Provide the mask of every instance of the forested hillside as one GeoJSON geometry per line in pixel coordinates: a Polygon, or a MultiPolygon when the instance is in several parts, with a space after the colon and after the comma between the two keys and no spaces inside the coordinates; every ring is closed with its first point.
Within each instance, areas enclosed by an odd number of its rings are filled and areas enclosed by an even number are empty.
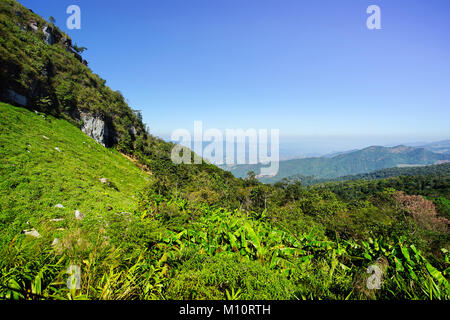
{"type": "MultiPolygon", "coordinates": [[[[450,155],[434,153],[423,148],[406,147],[406,146],[389,147],[373,146],[364,149],[341,154],[332,157],[308,158],[280,161],[278,174],[273,177],[261,177],[261,181],[265,183],[272,183],[288,177],[297,176],[313,176],[320,179],[331,179],[343,176],[366,173],[381,169],[390,168],[401,166],[424,165],[436,164],[442,161],[446,161],[450,160],[450,155]]],[[[260,170],[261,165],[239,165],[229,168],[224,168],[230,170],[236,177],[245,177],[248,171],[254,171],[257,175],[260,170]]]]}
{"type": "Polygon", "coordinates": [[[427,144],[422,146],[424,148],[433,152],[438,153],[450,154],[450,140],[441,140],[443,141],[439,141],[432,143],[427,144]]]}
{"type": "Polygon", "coordinates": [[[447,176],[450,174],[450,163],[445,163],[443,164],[433,165],[396,168],[389,168],[362,174],[343,176],[337,178],[329,179],[324,178],[320,179],[313,176],[309,176],[295,175],[284,179],[292,181],[300,181],[304,186],[321,183],[354,180],[369,180],[380,179],[403,176],[417,176],[424,175],[447,176]]]}

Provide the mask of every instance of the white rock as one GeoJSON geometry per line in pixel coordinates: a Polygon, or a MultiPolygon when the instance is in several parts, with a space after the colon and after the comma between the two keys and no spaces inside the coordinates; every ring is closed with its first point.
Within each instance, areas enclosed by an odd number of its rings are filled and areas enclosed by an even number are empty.
{"type": "Polygon", "coordinates": [[[56,149],[59,153],[60,152],[62,151],[57,147],[55,147],[55,151],[56,149]]]}
{"type": "Polygon", "coordinates": [[[80,220],[82,220],[84,218],[84,214],[77,210],[75,212],[75,219],[80,220]]]}
{"type": "Polygon", "coordinates": [[[102,178],[99,180],[103,183],[107,183],[108,181],[108,179],[106,178],[102,178]]]}
{"type": "Polygon", "coordinates": [[[53,248],[54,247],[59,243],[59,239],[57,238],[55,238],[52,243],[53,248]]]}
{"type": "Polygon", "coordinates": [[[31,236],[36,238],[40,238],[41,236],[38,232],[38,231],[33,228],[30,230],[24,230],[23,233],[28,236],[31,236]]]}
{"type": "Polygon", "coordinates": [[[54,218],[56,219],[52,219],[49,221],[54,222],[60,222],[65,220],[62,218],[54,218]]]}
{"type": "Polygon", "coordinates": [[[30,21],[29,23],[29,27],[34,31],[37,31],[38,29],[37,22],[33,20],[34,21],[30,21]]]}
{"type": "Polygon", "coordinates": [[[61,204],[57,204],[56,203],[55,208],[63,208],[65,207],[61,204]]]}
{"type": "Polygon", "coordinates": [[[49,140],[49,138],[44,135],[42,135],[43,138],[47,140],[49,140]]]}

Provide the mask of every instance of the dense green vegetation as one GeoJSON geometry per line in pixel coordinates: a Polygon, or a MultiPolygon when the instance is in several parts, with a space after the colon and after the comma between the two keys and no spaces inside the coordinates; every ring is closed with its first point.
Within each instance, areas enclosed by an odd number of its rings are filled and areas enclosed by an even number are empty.
{"type": "MultiPolygon", "coordinates": [[[[403,146],[391,147],[393,148],[373,146],[364,149],[338,155],[330,158],[326,157],[297,159],[280,161],[278,174],[273,177],[262,177],[260,181],[266,183],[273,183],[285,178],[301,177],[306,181],[310,181],[313,176],[316,179],[331,179],[349,175],[361,174],[383,169],[388,168],[392,168],[403,165],[427,165],[434,164],[440,161],[450,160],[450,155],[434,153],[423,148],[416,148],[403,146]]],[[[248,171],[260,172],[261,165],[237,165],[229,169],[236,177],[245,177],[248,171]]]]}
{"type": "MultiPolygon", "coordinates": [[[[243,198],[236,208],[233,199],[211,197],[207,190],[199,189],[206,196],[192,197],[191,186],[177,186],[178,180],[167,176],[148,175],[116,151],[102,147],[65,120],[2,104],[0,116],[1,124],[1,228],[0,295],[4,298],[33,299],[336,299],[448,299],[450,291],[446,277],[449,271],[448,224],[436,215],[425,222],[399,201],[397,192],[382,185],[376,187],[363,180],[304,188],[297,182],[283,182],[272,186],[260,184],[253,175],[242,181],[236,180],[230,187],[243,198]],[[373,263],[379,263],[386,271],[381,290],[369,290],[366,285],[368,277],[366,270],[373,263]],[[69,265],[81,266],[81,288],[69,290],[66,284],[69,265]],[[347,189],[349,183],[367,186],[366,192],[340,192],[339,187],[347,189]],[[36,238],[22,234],[21,230],[35,228],[42,237],[36,238]],[[75,220],[74,210],[80,210],[86,217],[82,220],[75,220]],[[112,183],[101,183],[104,176],[112,183]],[[65,208],[54,208],[60,202],[65,208]]],[[[397,181],[397,189],[437,197],[448,207],[448,189],[438,188],[431,175],[428,184],[434,188],[413,189],[411,181],[397,181]]]]}
{"type": "Polygon", "coordinates": [[[284,180],[295,181],[300,181],[304,186],[328,182],[332,182],[356,180],[368,180],[383,179],[402,176],[422,176],[420,175],[447,176],[450,174],[450,163],[444,163],[442,164],[422,166],[404,167],[401,168],[397,167],[378,170],[372,172],[353,175],[343,176],[331,179],[323,178],[317,178],[313,176],[309,176],[295,175],[284,179],[284,180]]]}
{"type": "Polygon", "coordinates": [[[361,180],[367,180],[382,179],[401,176],[419,176],[423,175],[444,176],[448,176],[450,173],[450,163],[445,163],[441,164],[435,165],[422,166],[395,168],[389,168],[375,171],[368,173],[349,176],[344,176],[337,178],[328,180],[331,181],[361,180]]]}
{"type": "MultiPolygon", "coordinates": [[[[25,109],[0,102],[0,299],[365,299],[449,299],[449,178],[448,172],[397,177],[388,179],[335,182],[306,187],[299,181],[284,180],[273,185],[263,185],[252,173],[242,180],[210,164],[178,165],[171,162],[170,155],[173,145],[150,135],[139,117],[127,105],[120,94],[111,90],[64,46],[63,36],[53,45],[45,44],[42,33],[27,30],[28,19],[35,19],[40,27],[46,22],[12,0],[0,2],[0,80],[3,88],[11,88],[31,99],[25,109]],[[116,134],[112,148],[104,148],[79,130],[79,123],[72,113],[76,110],[102,112],[110,118],[116,134]],[[373,289],[368,267],[377,265],[382,275],[380,289],[373,289]],[[79,283],[66,273],[77,269],[81,271],[79,283]],[[41,83],[44,87],[32,93],[26,90],[34,83],[41,83]],[[134,136],[128,130],[131,123],[138,130],[134,136]],[[51,70],[41,67],[51,64],[51,70]],[[24,31],[17,23],[26,25],[24,31]]],[[[434,159],[432,155],[421,152],[416,159],[434,159]]]]}

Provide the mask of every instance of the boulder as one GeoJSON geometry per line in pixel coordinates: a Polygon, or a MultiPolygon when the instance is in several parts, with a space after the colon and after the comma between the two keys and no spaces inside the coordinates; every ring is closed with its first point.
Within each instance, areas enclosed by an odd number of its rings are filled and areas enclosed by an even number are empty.
{"type": "Polygon", "coordinates": [[[81,220],[85,217],[84,214],[77,210],[75,212],[75,219],[80,220],[81,220]]]}
{"type": "Polygon", "coordinates": [[[61,204],[57,204],[56,203],[55,208],[63,208],[65,207],[61,204]]]}
{"type": "Polygon", "coordinates": [[[37,238],[40,238],[41,236],[38,232],[38,231],[33,228],[30,230],[23,230],[23,232],[25,235],[37,238]]]}
{"type": "Polygon", "coordinates": [[[53,31],[53,30],[50,26],[46,25],[43,27],[44,39],[45,43],[49,45],[53,45],[55,42],[55,37],[53,31]]]}
{"type": "Polygon", "coordinates": [[[102,146],[107,147],[111,145],[110,140],[111,142],[112,129],[110,124],[106,121],[104,116],[100,114],[95,115],[88,113],[83,112],[79,112],[79,119],[81,120],[82,124],[80,129],[86,134],[102,145],[102,146]]]}
{"type": "Polygon", "coordinates": [[[31,30],[35,32],[36,31],[38,31],[38,25],[37,21],[33,20],[29,21],[29,24],[28,24],[31,30]]]}
{"type": "Polygon", "coordinates": [[[135,125],[130,125],[129,130],[128,129],[130,136],[133,138],[131,139],[135,139],[135,137],[137,134],[138,133],[135,127],[133,126],[135,125]]]}

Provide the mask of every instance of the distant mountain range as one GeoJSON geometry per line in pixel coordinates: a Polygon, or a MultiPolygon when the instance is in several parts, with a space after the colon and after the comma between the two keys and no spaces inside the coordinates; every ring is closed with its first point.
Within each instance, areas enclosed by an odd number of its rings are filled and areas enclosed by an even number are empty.
{"type": "MultiPolygon", "coordinates": [[[[444,163],[450,161],[450,155],[447,148],[450,148],[450,140],[432,143],[422,147],[411,147],[402,145],[394,147],[373,146],[360,150],[344,152],[338,154],[312,158],[308,158],[280,161],[278,174],[275,176],[258,177],[263,182],[268,183],[272,183],[288,177],[297,176],[313,176],[319,179],[331,179],[349,175],[362,174],[388,168],[420,166],[444,163]]],[[[253,171],[258,175],[263,165],[259,164],[257,165],[240,165],[225,167],[222,168],[231,171],[236,177],[245,177],[249,171],[253,171]]]]}
{"type": "Polygon", "coordinates": [[[292,180],[300,180],[304,186],[329,182],[335,182],[355,180],[370,180],[385,179],[402,176],[428,176],[432,175],[437,176],[450,176],[450,162],[441,164],[409,167],[397,167],[378,170],[367,173],[353,175],[343,176],[336,178],[329,179],[323,178],[321,179],[309,176],[294,176],[288,178],[292,180]]]}
{"type": "Polygon", "coordinates": [[[436,142],[435,142],[423,145],[421,147],[433,152],[437,153],[450,154],[450,140],[444,140],[436,142]]]}

